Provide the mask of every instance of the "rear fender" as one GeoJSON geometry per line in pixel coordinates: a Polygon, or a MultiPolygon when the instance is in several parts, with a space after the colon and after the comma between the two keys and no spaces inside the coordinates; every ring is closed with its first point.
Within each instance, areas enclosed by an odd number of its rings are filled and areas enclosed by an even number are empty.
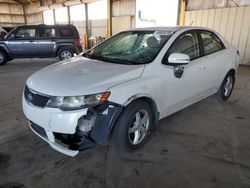
{"type": "Polygon", "coordinates": [[[59,51],[59,50],[63,48],[68,48],[72,50],[73,50],[74,53],[77,53],[78,51],[74,45],[70,43],[62,43],[57,46],[55,52],[57,56],[59,51]]]}

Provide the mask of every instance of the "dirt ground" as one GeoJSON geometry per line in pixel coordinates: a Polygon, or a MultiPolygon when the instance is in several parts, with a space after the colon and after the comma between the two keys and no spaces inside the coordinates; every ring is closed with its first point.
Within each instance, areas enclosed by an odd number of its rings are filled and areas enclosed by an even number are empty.
{"type": "Polygon", "coordinates": [[[120,152],[112,146],[100,146],[81,152],[74,158],[63,155],[54,150],[46,143],[36,136],[27,126],[27,121],[22,112],[21,105],[22,90],[29,75],[41,68],[57,61],[56,59],[27,59],[9,62],[6,66],[0,67],[0,188],[19,188],[23,187],[42,188],[127,188],[162,188],[245,188],[250,187],[250,67],[241,66],[238,73],[235,89],[229,101],[223,103],[219,102],[215,96],[210,97],[175,114],[160,121],[157,129],[153,132],[149,141],[141,150],[133,153],[120,152]]]}

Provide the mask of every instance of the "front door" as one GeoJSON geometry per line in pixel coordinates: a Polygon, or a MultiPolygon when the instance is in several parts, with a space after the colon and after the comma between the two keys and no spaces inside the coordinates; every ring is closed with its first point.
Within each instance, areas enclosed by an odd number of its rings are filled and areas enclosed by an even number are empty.
{"type": "Polygon", "coordinates": [[[169,49],[164,57],[164,62],[166,62],[170,54],[175,53],[183,53],[189,55],[190,59],[191,60],[189,64],[183,66],[184,70],[183,74],[180,79],[174,75],[174,66],[162,64],[162,77],[163,79],[162,88],[164,88],[164,103],[165,103],[163,112],[163,116],[173,113],[195,102],[203,97],[204,85],[204,58],[200,56],[200,51],[197,32],[195,31],[189,31],[180,35],[173,43],[169,49]]]}
{"type": "Polygon", "coordinates": [[[9,49],[11,54],[14,58],[31,57],[36,57],[37,53],[37,45],[36,38],[37,32],[35,28],[29,27],[31,28],[23,27],[19,27],[14,33],[9,36],[6,43],[9,49]]]}

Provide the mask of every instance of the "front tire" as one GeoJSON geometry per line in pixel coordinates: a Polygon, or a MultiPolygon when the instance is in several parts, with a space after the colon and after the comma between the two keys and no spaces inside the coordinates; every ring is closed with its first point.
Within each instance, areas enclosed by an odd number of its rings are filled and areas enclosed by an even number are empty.
{"type": "Polygon", "coordinates": [[[121,116],[118,120],[114,131],[115,141],[122,150],[129,151],[133,151],[138,149],[142,147],[148,139],[150,134],[151,126],[152,128],[153,119],[152,112],[147,102],[143,101],[135,101],[130,104],[124,111],[121,116]]]}
{"type": "Polygon", "coordinates": [[[235,81],[235,77],[233,73],[231,72],[229,72],[225,77],[222,83],[218,92],[219,97],[222,101],[226,101],[231,96],[233,89],[235,81]]]}
{"type": "Polygon", "coordinates": [[[8,60],[7,61],[7,57],[5,53],[5,52],[0,50],[0,66],[3,65],[5,65],[6,64],[8,60]]]}
{"type": "Polygon", "coordinates": [[[58,55],[58,56],[60,60],[64,60],[72,58],[74,55],[73,51],[71,49],[63,48],[59,50],[58,55]]]}

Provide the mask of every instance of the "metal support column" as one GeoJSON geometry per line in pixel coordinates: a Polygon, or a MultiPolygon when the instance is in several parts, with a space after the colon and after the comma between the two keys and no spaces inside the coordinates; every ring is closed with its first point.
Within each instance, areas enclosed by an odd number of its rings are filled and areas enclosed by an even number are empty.
{"type": "Polygon", "coordinates": [[[88,41],[89,35],[89,26],[88,11],[88,5],[89,4],[85,3],[85,19],[86,17],[85,21],[86,25],[85,24],[86,30],[86,32],[84,36],[84,45],[85,49],[88,49],[89,47],[89,39],[88,41]]]}
{"type": "Polygon", "coordinates": [[[185,14],[186,4],[185,0],[179,0],[179,4],[178,19],[178,25],[179,25],[183,26],[185,21],[185,14]]]}
{"type": "Polygon", "coordinates": [[[68,24],[71,24],[71,17],[70,12],[70,8],[71,7],[67,6],[67,10],[68,18],[68,24]]]}
{"type": "Polygon", "coordinates": [[[53,14],[54,24],[56,24],[56,20],[55,9],[53,9],[53,14]]]}
{"type": "Polygon", "coordinates": [[[25,25],[27,25],[27,17],[25,7],[25,5],[22,6],[23,8],[24,17],[25,25]]]}
{"type": "Polygon", "coordinates": [[[112,0],[107,0],[108,6],[107,5],[108,11],[108,28],[107,37],[110,37],[112,34],[112,0]]]}

